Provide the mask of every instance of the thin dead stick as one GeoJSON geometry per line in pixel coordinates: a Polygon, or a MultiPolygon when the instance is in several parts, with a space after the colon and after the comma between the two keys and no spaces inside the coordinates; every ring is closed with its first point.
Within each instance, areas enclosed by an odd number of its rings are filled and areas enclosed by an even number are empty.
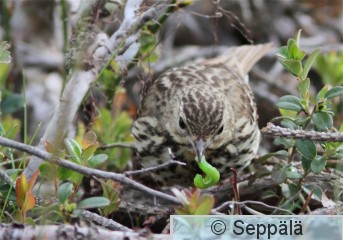
{"type": "Polygon", "coordinates": [[[147,187],[146,186],[135,181],[127,177],[122,174],[113,173],[91,168],[85,167],[63,159],[57,157],[47,152],[31,146],[24,144],[2,137],[0,137],[0,145],[10,147],[33,155],[39,158],[44,160],[75,171],[88,176],[94,176],[106,179],[109,179],[120,182],[133,188],[137,190],[145,192],[151,195],[171,202],[176,204],[180,204],[180,201],[176,198],[172,196],[155,190],[147,187]]]}
{"type": "Polygon", "coordinates": [[[178,165],[187,165],[183,162],[172,160],[167,162],[156,166],[143,169],[139,170],[131,171],[127,171],[123,173],[123,174],[127,176],[130,175],[136,175],[145,173],[149,172],[153,172],[158,170],[163,169],[171,165],[177,164],[178,165]]]}
{"type": "Polygon", "coordinates": [[[301,139],[308,139],[318,141],[343,142],[343,133],[339,132],[319,132],[313,131],[295,130],[287,128],[283,128],[275,125],[271,123],[267,123],[267,127],[262,128],[261,131],[264,135],[274,137],[278,136],[290,138],[301,139]]]}
{"type": "Polygon", "coordinates": [[[288,213],[289,214],[293,215],[295,214],[286,209],[282,209],[282,208],[269,205],[265,203],[259,201],[247,200],[245,201],[238,202],[236,201],[229,201],[225,202],[221,205],[216,208],[215,208],[211,211],[219,212],[228,207],[229,206],[234,204],[243,206],[249,204],[260,205],[270,209],[276,210],[288,213]]]}
{"type": "Polygon", "coordinates": [[[120,143],[115,143],[103,145],[98,148],[99,149],[101,150],[109,148],[128,148],[135,149],[134,145],[132,144],[134,143],[128,142],[118,142],[120,143]]]}
{"type": "MultiPolygon", "coordinates": [[[[237,177],[237,173],[236,169],[232,168],[229,169],[232,171],[233,175],[233,187],[234,197],[237,202],[240,202],[240,198],[238,186],[237,177]]],[[[242,214],[241,210],[240,205],[236,205],[236,210],[238,215],[242,215],[242,214]]]]}
{"type": "Polygon", "coordinates": [[[81,214],[82,217],[88,220],[96,223],[108,229],[114,230],[117,231],[132,232],[134,231],[121,224],[110,219],[100,216],[97,214],[90,212],[86,210],[83,210],[81,214]]]}

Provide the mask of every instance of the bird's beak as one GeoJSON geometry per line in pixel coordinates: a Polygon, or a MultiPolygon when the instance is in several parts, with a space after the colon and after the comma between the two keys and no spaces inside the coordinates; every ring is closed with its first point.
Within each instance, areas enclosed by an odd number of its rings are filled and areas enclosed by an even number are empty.
{"type": "Polygon", "coordinates": [[[204,142],[201,138],[200,140],[198,140],[194,142],[195,144],[195,148],[197,156],[197,159],[200,164],[203,155],[204,147],[204,142]]]}

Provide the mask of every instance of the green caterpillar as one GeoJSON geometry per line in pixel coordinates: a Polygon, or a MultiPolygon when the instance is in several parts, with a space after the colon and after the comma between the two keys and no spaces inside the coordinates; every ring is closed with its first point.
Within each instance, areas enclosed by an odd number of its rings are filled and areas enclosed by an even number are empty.
{"type": "Polygon", "coordinates": [[[200,162],[198,162],[198,165],[201,170],[205,173],[205,177],[203,178],[201,174],[196,174],[195,178],[194,179],[194,183],[195,187],[202,189],[208,188],[208,187],[212,186],[218,182],[220,178],[220,174],[218,170],[207,162],[204,156],[203,156],[200,162]]]}

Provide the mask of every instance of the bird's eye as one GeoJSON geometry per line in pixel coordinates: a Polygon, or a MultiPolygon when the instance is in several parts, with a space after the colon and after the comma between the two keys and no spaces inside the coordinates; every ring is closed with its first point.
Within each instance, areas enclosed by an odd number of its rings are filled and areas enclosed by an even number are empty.
{"type": "Polygon", "coordinates": [[[184,130],[186,129],[186,125],[183,119],[181,118],[179,118],[179,127],[184,130]]]}
{"type": "Polygon", "coordinates": [[[217,132],[216,135],[220,135],[223,131],[223,125],[222,125],[217,132]]]}

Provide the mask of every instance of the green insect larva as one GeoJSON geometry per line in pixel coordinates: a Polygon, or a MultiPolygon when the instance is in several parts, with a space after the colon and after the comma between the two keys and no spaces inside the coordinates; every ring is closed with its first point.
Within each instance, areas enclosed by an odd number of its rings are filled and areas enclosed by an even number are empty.
{"type": "Polygon", "coordinates": [[[220,178],[220,174],[218,170],[207,162],[204,156],[198,164],[199,168],[205,173],[205,177],[204,177],[200,174],[196,174],[195,178],[194,179],[194,183],[195,187],[202,189],[208,188],[208,187],[212,186],[218,182],[220,178]]]}

